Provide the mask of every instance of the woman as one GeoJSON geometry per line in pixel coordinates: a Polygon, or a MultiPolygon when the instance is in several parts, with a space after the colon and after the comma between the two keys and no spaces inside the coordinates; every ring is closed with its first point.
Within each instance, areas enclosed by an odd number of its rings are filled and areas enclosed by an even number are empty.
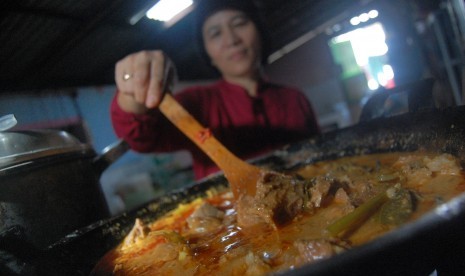
{"type": "MultiPolygon", "coordinates": [[[[256,11],[249,1],[209,0],[201,2],[196,9],[197,29],[201,35],[204,49],[212,65],[223,75],[220,80],[210,85],[191,87],[174,95],[176,99],[202,124],[210,129],[215,137],[240,158],[246,159],[258,156],[266,152],[319,133],[319,129],[312,109],[306,97],[298,90],[273,84],[265,80],[261,73],[261,63],[263,54],[264,36],[258,20],[256,11]]],[[[163,53],[157,50],[139,52],[128,56],[118,62],[115,71],[115,77],[118,91],[111,107],[111,115],[116,134],[126,140],[136,152],[167,152],[186,149],[192,153],[194,173],[197,180],[218,170],[214,163],[191,142],[180,133],[157,109],[163,97],[162,84],[164,67],[169,61],[163,53]]]]}

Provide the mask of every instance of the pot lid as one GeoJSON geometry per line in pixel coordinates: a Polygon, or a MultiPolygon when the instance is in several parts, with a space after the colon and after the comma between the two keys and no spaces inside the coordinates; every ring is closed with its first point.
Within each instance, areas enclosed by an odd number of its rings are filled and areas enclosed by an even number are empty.
{"type": "Polygon", "coordinates": [[[9,166],[20,162],[29,161],[42,157],[60,154],[86,150],[90,148],[88,145],[83,144],[76,138],[67,132],[66,131],[52,130],[34,130],[30,131],[0,131],[0,167],[9,166]]]}

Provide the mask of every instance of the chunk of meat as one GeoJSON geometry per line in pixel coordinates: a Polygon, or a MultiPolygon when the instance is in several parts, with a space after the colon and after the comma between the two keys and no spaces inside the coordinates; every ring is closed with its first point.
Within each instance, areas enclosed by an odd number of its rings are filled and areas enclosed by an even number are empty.
{"type": "Polygon", "coordinates": [[[139,219],[136,219],[135,224],[130,232],[126,237],[120,248],[121,252],[126,253],[117,256],[114,261],[114,266],[111,273],[102,271],[108,271],[108,267],[104,265],[97,266],[97,270],[94,270],[91,275],[121,275],[127,275],[126,272],[130,271],[136,275],[194,275],[199,265],[193,261],[193,256],[190,248],[187,242],[180,234],[175,231],[169,230],[152,230],[139,219]]]}
{"type": "Polygon", "coordinates": [[[461,171],[461,167],[460,166],[457,162],[456,158],[449,154],[442,154],[438,156],[436,156],[433,158],[425,157],[424,160],[426,167],[433,172],[442,174],[459,175],[460,175],[461,171]]]}
{"type": "MultiPolygon", "coordinates": [[[[306,199],[308,199],[307,203],[304,207],[311,208],[316,208],[321,207],[322,204],[324,200],[327,196],[329,192],[332,185],[327,179],[320,177],[313,179],[314,181],[310,187],[309,190],[309,194],[308,192],[304,193],[306,194],[306,199]]],[[[304,189],[308,189],[309,184],[304,184],[304,189]]]]}
{"type": "Polygon", "coordinates": [[[433,173],[442,174],[459,175],[461,172],[461,168],[459,163],[458,165],[456,158],[449,154],[442,154],[432,157],[434,158],[411,155],[413,156],[400,157],[398,161],[394,163],[393,167],[401,169],[406,175],[410,175],[419,171],[424,171],[428,178],[433,173]]]}
{"type": "Polygon", "coordinates": [[[204,203],[197,208],[187,219],[187,222],[190,229],[192,231],[195,233],[203,233],[210,232],[222,226],[222,221],[224,217],[224,212],[220,210],[208,203],[204,203]]]}
{"type": "Polygon", "coordinates": [[[297,263],[300,264],[310,263],[315,261],[324,259],[328,258],[349,248],[348,245],[340,241],[334,241],[326,239],[314,239],[316,240],[299,239],[294,242],[293,245],[297,250],[299,254],[297,258],[297,263]]]}
{"type": "Polygon", "coordinates": [[[146,237],[150,231],[149,227],[145,225],[143,221],[138,218],[137,218],[133,227],[126,237],[125,238],[123,242],[123,250],[128,247],[133,246],[131,245],[135,244],[146,237]]]}
{"type": "Polygon", "coordinates": [[[332,189],[334,183],[321,176],[310,181],[306,180],[301,180],[295,177],[274,172],[264,172],[258,182],[255,196],[251,197],[246,195],[242,197],[237,201],[236,205],[238,224],[242,227],[249,227],[263,223],[276,226],[290,222],[296,216],[303,211],[307,211],[311,212],[315,208],[319,208],[332,189]]]}
{"type": "Polygon", "coordinates": [[[132,275],[194,275],[198,265],[193,259],[190,249],[184,240],[179,238],[175,232],[153,231],[146,237],[147,243],[144,247],[123,259],[117,259],[116,264],[113,271],[114,275],[128,275],[124,272],[131,271],[132,275]]]}
{"type": "Polygon", "coordinates": [[[215,272],[218,275],[265,275],[269,271],[270,267],[260,256],[255,253],[250,251],[245,248],[238,248],[238,249],[227,252],[219,258],[219,270],[215,272]]]}
{"type": "Polygon", "coordinates": [[[350,205],[350,199],[346,191],[342,188],[338,188],[335,195],[334,199],[336,203],[344,204],[346,205],[350,205]]]}

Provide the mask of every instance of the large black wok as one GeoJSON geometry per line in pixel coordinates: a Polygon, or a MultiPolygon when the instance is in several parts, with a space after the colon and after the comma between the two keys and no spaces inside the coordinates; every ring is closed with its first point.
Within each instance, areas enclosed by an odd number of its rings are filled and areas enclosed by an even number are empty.
{"type": "MultiPolygon", "coordinates": [[[[465,193],[458,197],[440,206],[416,222],[404,226],[399,229],[363,246],[348,251],[332,258],[291,271],[285,275],[417,275],[428,275],[435,270],[444,273],[465,268],[460,257],[465,253],[465,193]]],[[[256,164],[270,167],[276,170],[290,170],[316,161],[346,156],[373,153],[424,149],[455,154],[465,166],[465,106],[441,110],[419,111],[389,118],[376,119],[348,128],[328,133],[316,138],[291,145],[262,158],[255,160],[256,164]]],[[[188,201],[203,194],[211,187],[225,186],[226,182],[222,174],[201,181],[188,188],[176,191],[166,196],[159,198],[135,211],[94,224],[74,232],[44,252],[39,252],[32,259],[31,272],[41,275],[87,275],[102,255],[119,243],[133,225],[135,218],[141,218],[146,221],[154,220],[181,202],[188,201]]]]}

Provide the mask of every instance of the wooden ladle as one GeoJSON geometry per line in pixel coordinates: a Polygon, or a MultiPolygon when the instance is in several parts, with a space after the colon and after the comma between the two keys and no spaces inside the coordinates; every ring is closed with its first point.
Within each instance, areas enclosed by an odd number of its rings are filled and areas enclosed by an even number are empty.
{"type": "Polygon", "coordinates": [[[230,187],[236,199],[245,194],[255,196],[256,184],[260,176],[261,169],[243,161],[232,153],[214,137],[208,129],[203,126],[184,109],[171,94],[166,93],[159,107],[162,113],[180,130],[214,161],[217,166],[223,171],[230,185],[230,187]]]}

